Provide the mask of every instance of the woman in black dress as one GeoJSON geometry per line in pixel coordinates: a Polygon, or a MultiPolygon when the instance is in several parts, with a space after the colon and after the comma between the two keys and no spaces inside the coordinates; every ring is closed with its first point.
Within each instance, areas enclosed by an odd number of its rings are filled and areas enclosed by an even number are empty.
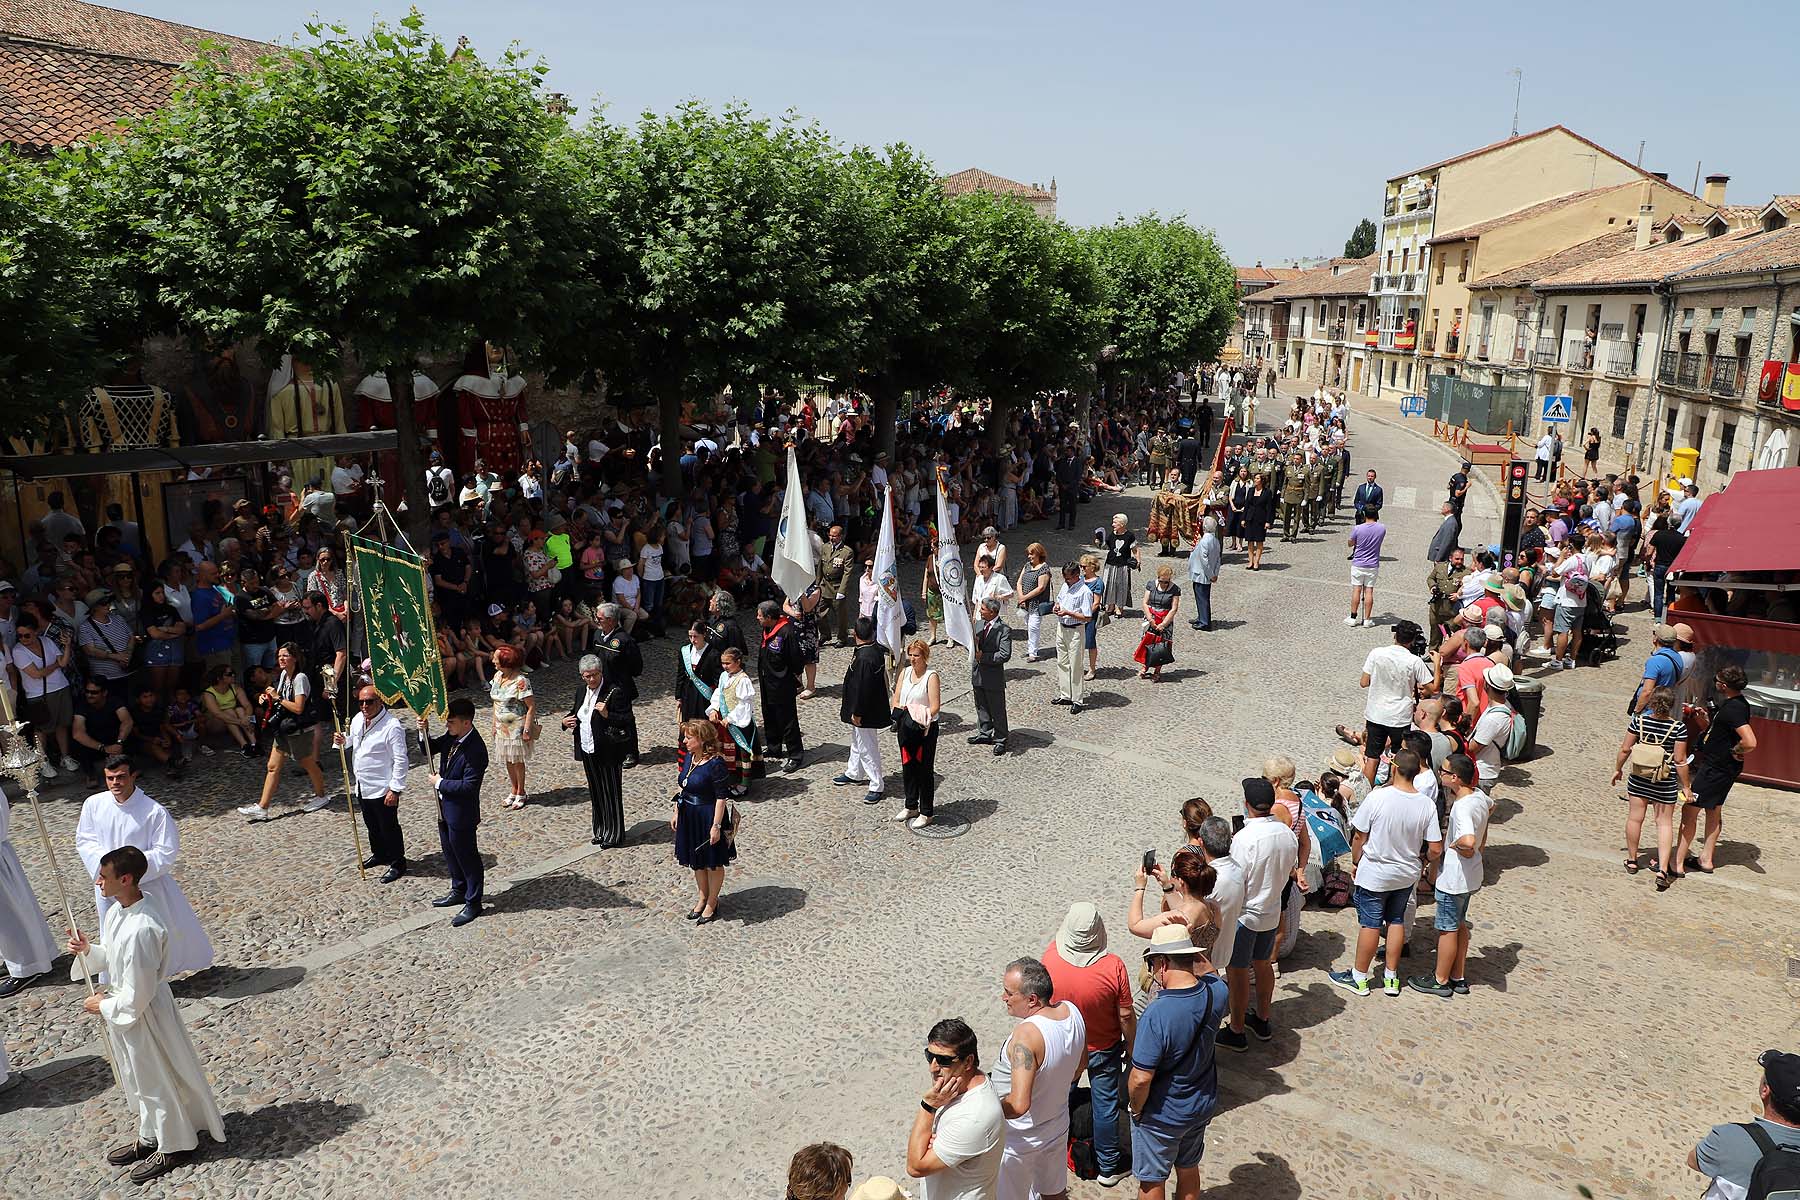
{"type": "Polygon", "coordinates": [[[1246,468],[1240,467],[1230,488],[1229,497],[1229,512],[1226,523],[1226,533],[1230,540],[1229,550],[1236,551],[1243,549],[1242,541],[1245,510],[1254,489],[1246,468]]]}
{"type": "Polygon", "coordinates": [[[683,754],[678,767],[678,791],[670,824],[675,837],[675,853],[679,864],[692,870],[700,900],[686,917],[701,925],[715,921],[725,866],[735,859],[735,831],[729,819],[730,806],[726,788],[728,771],[719,755],[718,735],[711,721],[693,720],[682,723],[683,754]]]}
{"type": "Polygon", "coordinates": [[[1172,661],[1172,644],[1174,621],[1179,608],[1180,591],[1174,580],[1173,568],[1166,564],[1158,567],[1155,579],[1147,585],[1143,596],[1144,612],[1144,632],[1133,659],[1141,665],[1140,677],[1159,681],[1162,667],[1172,661]]]}
{"type": "Polygon", "coordinates": [[[1242,517],[1242,535],[1248,549],[1248,569],[1254,571],[1260,568],[1268,526],[1273,508],[1273,492],[1265,486],[1265,476],[1259,475],[1254,478],[1254,484],[1244,503],[1242,517]]]}
{"type": "Polygon", "coordinates": [[[1598,477],[1597,465],[1602,439],[1599,431],[1597,427],[1589,429],[1584,444],[1584,478],[1592,479],[1598,477]]]}

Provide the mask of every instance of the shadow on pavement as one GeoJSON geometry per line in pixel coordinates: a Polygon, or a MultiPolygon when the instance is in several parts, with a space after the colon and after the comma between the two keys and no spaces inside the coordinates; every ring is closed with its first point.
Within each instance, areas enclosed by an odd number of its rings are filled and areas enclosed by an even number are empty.
{"type": "Polygon", "coordinates": [[[635,908],[642,909],[644,905],[587,878],[567,873],[554,873],[514,884],[506,893],[490,900],[487,906],[496,911],[509,913],[533,910],[635,908]]]}
{"type": "Polygon", "coordinates": [[[1083,701],[1083,708],[1101,708],[1105,709],[1126,707],[1129,703],[1128,698],[1118,693],[1113,692],[1090,690],[1086,695],[1083,701]]]}
{"type": "Polygon", "coordinates": [[[804,907],[808,895],[805,889],[775,885],[763,885],[739,891],[724,891],[718,907],[720,919],[747,925],[758,924],[780,918],[804,907]]]}
{"type": "Polygon", "coordinates": [[[215,966],[174,982],[170,986],[176,998],[187,999],[206,997],[236,999],[283,990],[293,987],[303,979],[306,973],[304,968],[297,966],[279,966],[244,968],[215,966]]]}
{"type": "Polygon", "coordinates": [[[367,1115],[362,1106],[323,1100],[305,1100],[265,1106],[254,1110],[225,1114],[226,1147],[207,1147],[203,1154],[209,1157],[216,1153],[246,1160],[261,1161],[291,1158],[339,1137],[367,1115]]]}
{"type": "Polygon", "coordinates": [[[1293,949],[1280,959],[1283,975],[1289,974],[1297,970],[1312,969],[1326,970],[1332,968],[1346,952],[1347,940],[1343,933],[1333,930],[1308,930],[1303,927],[1293,949]]]}
{"type": "MultiPolygon", "coordinates": [[[[407,859],[407,875],[425,878],[448,878],[449,874],[442,851],[440,850],[407,859]]],[[[480,855],[484,869],[493,869],[498,861],[496,854],[482,852],[480,855]]]]}
{"type": "Polygon", "coordinates": [[[1497,991],[1506,992],[1506,978],[1517,966],[1522,943],[1514,941],[1503,946],[1472,948],[1466,967],[1466,978],[1471,984],[1491,987],[1497,991]]]}
{"type": "Polygon", "coordinates": [[[1503,824],[1524,811],[1522,805],[1517,801],[1504,796],[1495,797],[1489,820],[1491,824],[1503,824]]]}
{"type": "Polygon", "coordinates": [[[1231,1170],[1226,1181],[1198,1192],[1198,1200],[1241,1200],[1246,1197],[1255,1197],[1259,1200],[1297,1200],[1303,1194],[1299,1182],[1284,1158],[1267,1152],[1257,1151],[1254,1162],[1240,1164],[1231,1170]]]}
{"type": "Polygon", "coordinates": [[[972,825],[993,815],[999,807],[997,801],[986,797],[972,797],[935,806],[935,818],[945,823],[961,822],[972,825]]]}
{"type": "Polygon", "coordinates": [[[1762,851],[1760,847],[1751,843],[1720,839],[1715,848],[1714,861],[1715,868],[1730,866],[1741,866],[1757,874],[1767,874],[1766,870],[1760,863],[1762,851]]]}
{"type": "Polygon", "coordinates": [[[113,1088],[114,1084],[111,1071],[104,1057],[97,1054],[84,1057],[71,1066],[41,1080],[33,1070],[15,1071],[14,1075],[22,1081],[0,1093],[0,1116],[28,1109],[53,1109],[80,1103],[113,1088]]]}
{"type": "Polygon", "coordinates": [[[668,844],[673,844],[674,832],[666,820],[653,819],[636,822],[626,831],[622,844],[626,846],[668,844]]]}
{"type": "Polygon", "coordinates": [[[1483,886],[1491,885],[1505,872],[1516,868],[1545,866],[1549,860],[1549,853],[1538,847],[1525,844],[1489,845],[1482,854],[1483,876],[1483,886]]]}
{"type": "Polygon", "coordinates": [[[559,806],[575,804],[586,804],[590,802],[590,796],[586,786],[566,786],[542,793],[529,794],[527,808],[534,806],[559,806]]]}

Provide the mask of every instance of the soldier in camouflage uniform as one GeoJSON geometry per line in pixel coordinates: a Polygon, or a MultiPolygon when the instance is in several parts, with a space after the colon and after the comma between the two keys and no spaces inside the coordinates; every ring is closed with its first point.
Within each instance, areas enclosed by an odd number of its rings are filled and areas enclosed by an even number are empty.
{"type": "Polygon", "coordinates": [[[1174,451],[1175,439],[1165,430],[1160,430],[1151,438],[1149,458],[1152,474],[1151,486],[1160,489],[1164,486],[1169,465],[1174,451]]]}
{"type": "Polygon", "coordinates": [[[1309,533],[1314,532],[1318,525],[1321,508],[1320,499],[1325,473],[1323,466],[1315,458],[1307,463],[1304,474],[1305,486],[1303,509],[1303,529],[1309,533]]]}

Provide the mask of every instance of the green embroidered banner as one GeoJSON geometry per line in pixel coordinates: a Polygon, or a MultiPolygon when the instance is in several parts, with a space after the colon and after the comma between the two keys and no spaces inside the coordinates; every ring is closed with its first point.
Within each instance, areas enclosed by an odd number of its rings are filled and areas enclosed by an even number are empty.
{"type": "Polygon", "coordinates": [[[361,602],[361,614],[365,621],[373,686],[388,705],[403,704],[415,713],[443,715],[447,706],[447,693],[431,615],[425,563],[421,558],[370,539],[351,535],[352,569],[361,602]]]}

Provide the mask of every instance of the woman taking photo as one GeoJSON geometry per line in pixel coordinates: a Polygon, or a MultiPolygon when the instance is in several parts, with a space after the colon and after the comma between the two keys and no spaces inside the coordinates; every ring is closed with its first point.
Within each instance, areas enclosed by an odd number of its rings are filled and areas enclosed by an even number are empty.
{"type": "Polygon", "coordinates": [[[724,725],[738,750],[735,777],[729,793],[734,798],[745,794],[756,764],[757,728],[755,718],[756,685],[744,669],[744,653],[735,647],[727,645],[720,654],[721,673],[705,714],[706,718],[724,725]]]}
{"type": "Polygon", "coordinates": [[[794,623],[795,633],[804,663],[804,685],[797,698],[810,699],[814,696],[821,643],[820,623],[823,606],[822,592],[818,582],[814,581],[796,598],[788,598],[783,603],[783,609],[794,623]]]}
{"type": "Polygon", "coordinates": [[[312,784],[312,795],[302,806],[307,813],[323,809],[329,803],[317,755],[315,710],[311,702],[313,683],[306,670],[300,647],[290,642],[277,651],[278,676],[275,683],[257,698],[269,713],[268,728],[273,738],[259,803],[238,807],[238,813],[253,822],[272,818],[271,805],[285,765],[289,759],[297,760],[312,784]]]}
{"type": "Polygon", "coordinates": [[[536,725],[535,698],[528,676],[523,670],[524,656],[516,646],[503,645],[493,655],[495,674],[488,687],[494,710],[495,757],[505,765],[511,791],[502,806],[508,809],[519,809],[525,806],[525,769],[537,732],[536,725]]]}
{"type": "Polygon", "coordinates": [[[144,664],[147,670],[150,684],[163,698],[171,697],[180,677],[185,659],[184,646],[189,630],[175,606],[167,600],[165,583],[159,578],[150,585],[141,612],[143,627],[146,639],[144,664]]]}
{"type": "Polygon", "coordinates": [[[907,666],[898,673],[891,699],[892,707],[907,714],[905,721],[896,716],[896,729],[901,757],[905,799],[905,806],[892,816],[894,821],[909,821],[911,828],[918,829],[930,824],[934,811],[935,782],[934,769],[941,703],[941,687],[938,673],[929,667],[930,647],[924,639],[916,638],[906,646],[907,666]]]}
{"type": "Polygon", "coordinates": [[[1129,607],[1131,596],[1131,578],[1133,569],[1141,569],[1141,559],[1134,532],[1129,531],[1127,514],[1117,513],[1112,516],[1111,529],[1105,540],[1105,578],[1103,600],[1108,615],[1117,618],[1129,607]]]}
{"type": "Polygon", "coordinates": [[[1674,714],[1675,694],[1669,687],[1657,687],[1652,693],[1647,708],[1630,716],[1627,733],[1619,750],[1612,781],[1615,786],[1625,778],[1628,804],[1625,870],[1635,875],[1641,867],[1639,845],[1647,807],[1654,806],[1657,831],[1656,890],[1666,891],[1674,875],[1675,812],[1681,793],[1691,794],[1686,723],[1674,714]]]}
{"type": "Polygon", "coordinates": [[[1027,647],[1026,662],[1035,663],[1041,659],[1041,626],[1043,617],[1049,613],[1053,597],[1051,590],[1053,572],[1047,562],[1047,551],[1041,543],[1031,542],[1026,549],[1028,565],[1021,570],[1015,589],[1018,596],[1018,604],[1025,616],[1027,632],[1027,647]]]}
{"type": "Polygon", "coordinates": [[[1147,585],[1143,597],[1144,633],[1133,659],[1141,665],[1139,677],[1159,681],[1162,668],[1173,661],[1172,641],[1174,622],[1180,605],[1180,591],[1173,581],[1173,567],[1164,563],[1158,567],[1155,580],[1147,585]]]}
{"type": "Polygon", "coordinates": [[[235,742],[244,757],[253,757],[256,752],[257,733],[255,719],[251,704],[244,690],[234,678],[229,664],[219,664],[210,671],[200,697],[202,708],[202,727],[204,733],[214,735],[225,733],[235,742]]]}
{"type": "Polygon", "coordinates": [[[721,756],[717,732],[710,720],[685,720],[681,727],[683,751],[678,769],[678,791],[671,820],[677,862],[693,871],[699,900],[686,918],[702,925],[716,920],[725,867],[735,858],[734,830],[729,827],[729,773],[721,756]]]}

